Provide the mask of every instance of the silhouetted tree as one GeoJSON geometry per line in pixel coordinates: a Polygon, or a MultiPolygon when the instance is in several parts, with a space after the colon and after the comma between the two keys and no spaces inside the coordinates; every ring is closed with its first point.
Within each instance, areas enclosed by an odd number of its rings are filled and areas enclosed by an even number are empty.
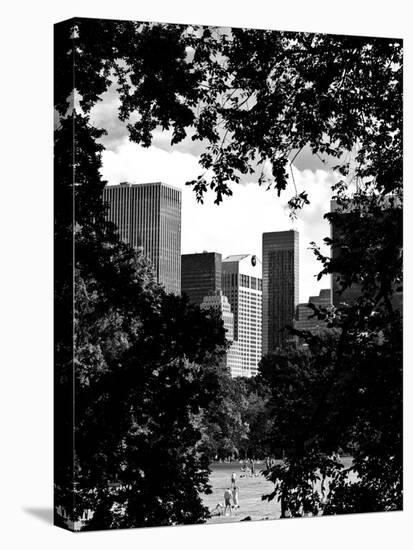
{"type": "MultiPolygon", "coordinates": [[[[394,192],[402,187],[402,41],[395,39],[242,29],[224,29],[191,25],[160,24],[79,18],[62,23],[57,38],[56,110],[63,116],[72,104],[72,65],[76,63],[75,87],[80,96],[80,107],[87,113],[112,83],[116,84],[121,103],[119,111],[120,119],[128,122],[131,140],[149,147],[154,128],[172,129],[172,144],[180,142],[188,135],[194,140],[206,141],[206,148],[199,161],[204,169],[212,172],[211,180],[202,174],[192,183],[200,200],[209,187],[216,193],[217,202],[234,191],[229,185],[239,182],[242,175],[258,171],[260,183],[275,187],[279,193],[286,188],[291,163],[305,146],[325,162],[333,161],[341,173],[373,182],[379,193],[394,192]],[[270,161],[272,174],[268,179],[260,168],[264,161],[270,161]],[[350,163],[342,155],[354,152],[354,162],[350,163]]],[[[308,201],[309,189],[292,197],[291,207],[300,207],[308,201]]]]}

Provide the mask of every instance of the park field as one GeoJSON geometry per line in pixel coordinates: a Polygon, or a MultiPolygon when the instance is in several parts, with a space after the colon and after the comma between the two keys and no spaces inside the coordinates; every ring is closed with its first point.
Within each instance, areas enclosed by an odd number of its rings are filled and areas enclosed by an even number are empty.
{"type": "MultiPolygon", "coordinates": [[[[275,499],[271,501],[261,499],[262,495],[271,493],[273,489],[273,483],[269,481],[261,474],[261,470],[265,468],[265,462],[256,462],[255,467],[257,475],[253,477],[246,476],[240,471],[241,464],[237,462],[230,463],[212,463],[211,468],[212,472],[210,478],[210,483],[212,487],[212,494],[203,496],[203,503],[209,510],[212,513],[218,503],[224,504],[224,492],[231,484],[231,473],[235,472],[237,476],[237,485],[239,488],[239,503],[240,507],[236,510],[232,510],[232,516],[213,516],[206,523],[222,523],[242,521],[245,518],[249,517],[253,520],[278,519],[281,513],[280,503],[275,499]]],[[[345,467],[351,466],[351,458],[343,458],[342,461],[345,467]]]]}
{"type": "Polygon", "coordinates": [[[203,496],[203,502],[212,513],[218,502],[223,504],[224,500],[224,491],[230,486],[231,472],[237,473],[237,485],[239,488],[239,508],[232,511],[232,516],[215,516],[209,519],[206,523],[237,522],[249,516],[251,520],[272,519],[278,518],[280,514],[280,504],[274,500],[270,502],[261,500],[261,496],[271,492],[273,488],[273,484],[260,474],[260,470],[265,468],[265,463],[255,463],[255,468],[258,475],[253,477],[240,477],[244,474],[240,470],[240,463],[236,462],[230,463],[216,463],[212,464],[212,472],[210,478],[210,483],[212,487],[212,494],[203,496]]]}

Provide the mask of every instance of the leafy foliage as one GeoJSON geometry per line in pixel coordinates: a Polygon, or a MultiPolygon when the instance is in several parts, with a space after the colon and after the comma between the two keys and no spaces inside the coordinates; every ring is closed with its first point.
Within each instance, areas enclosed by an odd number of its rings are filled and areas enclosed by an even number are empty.
{"type": "Polygon", "coordinates": [[[267,389],[255,379],[241,378],[232,379],[224,374],[221,378],[218,391],[213,401],[207,410],[202,411],[198,419],[203,436],[201,447],[210,459],[243,458],[251,457],[258,458],[264,458],[270,453],[267,440],[270,432],[271,421],[268,416],[267,405],[269,397],[267,389]]]}
{"type": "MultiPolygon", "coordinates": [[[[172,129],[172,145],[187,137],[207,143],[200,162],[205,172],[191,183],[200,201],[208,188],[214,191],[217,203],[232,193],[231,184],[238,183],[243,175],[257,171],[259,182],[276,188],[278,194],[286,188],[291,164],[306,145],[324,162],[337,158],[336,169],[346,176],[373,183],[380,193],[394,192],[402,186],[402,45],[400,40],[241,29],[230,29],[104,20],[77,19],[67,22],[61,39],[57,79],[57,109],[63,116],[72,100],[71,66],[75,59],[77,70],[75,85],[82,109],[87,113],[113,81],[117,84],[121,104],[119,115],[122,120],[127,121],[131,140],[149,147],[154,128],[172,129]],[[270,163],[271,175],[267,176],[263,169],[264,163],[270,163]],[[347,160],[350,152],[354,158],[352,164],[347,160]]],[[[297,192],[291,206],[302,206],[304,194],[297,192]]]]}
{"type": "Polygon", "coordinates": [[[275,483],[274,491],[268,498],[279,498],[282,506],[282,515],[325,514],[397,510],[402,508],[402,337],[400,312],[391,310],[386,313],[375,310],[361,332],[360,326],[348,326],[355,319],[354,310],[345,317],[347,325],[319,335],[306,335],[309,350],[286,350],[264,357],[261,364],[261,375],[268,384],[271,395],[269,413],[273,419],[272,444],[274,454],[280,446],[287,453],[285,462],[270,469],[266,476],[275,483]],[[343,470],[342,463],[334,459],[333,454],[344,451],[352,454],[353,462],[350,468],[343,470]],[[377,322],[383,330],[377,332],[377,322]]]}

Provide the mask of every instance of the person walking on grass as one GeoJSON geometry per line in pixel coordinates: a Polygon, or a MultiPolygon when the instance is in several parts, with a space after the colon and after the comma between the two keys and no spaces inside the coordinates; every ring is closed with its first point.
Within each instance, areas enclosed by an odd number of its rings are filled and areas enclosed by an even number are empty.
{"type": "Polygon", "coordinates": [[[230,488],[227,488],[224,493],[224,516],[228,515],[227,514],[227,508],[229,511],[229,515],[232,516],[232,501],[231,503],[232,496],[230,488]]]}
{"type": "Polygon", "coordinates": [[[232,489],[232,497],[233,505],[234,509],[239,508],[239,489],[235,484],[232,489]]]}
{"type": "Polygon", "coordinates": [[[232,472],[231,477],[231,485],[234,486],[235,486],[236,482],[237,476],[235,472],[232,472]]]}

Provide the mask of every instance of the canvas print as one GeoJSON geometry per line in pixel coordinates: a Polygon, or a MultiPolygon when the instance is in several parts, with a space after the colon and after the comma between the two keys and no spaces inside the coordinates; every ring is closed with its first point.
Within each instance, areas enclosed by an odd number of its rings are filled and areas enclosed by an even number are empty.
{"type": "Polygon", "coordinates": [[[401,39],[130,21],[77,18],[55,24],[54,43],[55,182],[54,201],[55,227],[55,431],[54,524],[75,531],[266,520],[402,510],[403,504],[402,420],[402,212],[402,94],[403,44],[401,39]]]}

